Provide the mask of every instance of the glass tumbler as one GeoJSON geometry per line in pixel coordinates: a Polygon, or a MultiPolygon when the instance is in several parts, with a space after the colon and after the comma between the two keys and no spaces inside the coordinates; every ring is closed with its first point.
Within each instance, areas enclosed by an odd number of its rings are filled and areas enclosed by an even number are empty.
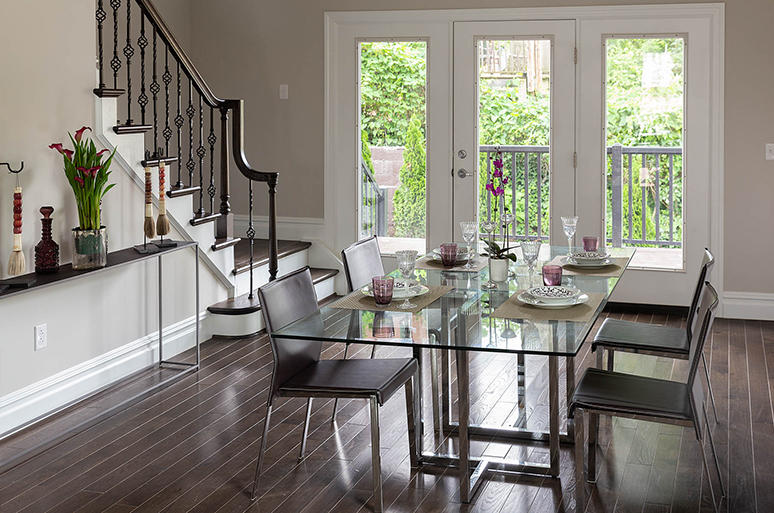
{"type": "Polygon", "coordinates": [[[562,267],[558,265],[544,265],[542,268],[543,283],[547,286],[556,286],[561,285],[562,277],[562,267]]]}
{"type": "Polygon", "coordinates": [[[391,302],[393,295],[394,278],[389,276],[377,276],[372,278],[372,287],[375,301],[377,305],[387,305],[391,302]]]}
{"type": "Polygon", "coordinates": [[[440,250],[441,258],[442,262],[445,267],[452,267],[455,265],[457,258],[457,243],[444,243],[440,245],[440,250]]]}
{"type": "Polygon", "coordinates": [[[582,238],[583,244],[583,248],[585,252],[597,252],[599,245],[599,237],[593,236],[587,236],[582,238]]]}

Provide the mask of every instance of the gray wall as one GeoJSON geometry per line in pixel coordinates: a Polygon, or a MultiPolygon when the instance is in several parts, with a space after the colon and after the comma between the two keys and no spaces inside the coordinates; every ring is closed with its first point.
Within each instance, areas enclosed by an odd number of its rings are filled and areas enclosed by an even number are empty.
{"type": "MultiPolygon", "coordinates": [[[[679,3],[666,0],[595,0],[399,0],[363,2],[356,0],[258,0],[220,0],[216,10],[206,0],[193,0],[193,49],[200,69],[218,95],[244,98],[246,105],[247,154],[257,168],[280,171],[279,216],[323,217],[324,204],[323,191],[324,92],[324,11],[564,6],[679,3]],[[290,100],[278,100],[278,85],[289,84],[290,100]]],[[[774,292],[774,273],[753,274],[750,268],[766,269],[774,250],[774,235],[771,228],[774,215],[774,161],[764,161],[764,143],[774,141],[774,70],[769,53],[774,46],[774,3],[770,0],[735,0],[726,4],[725,137],[725,288],[730,291],[774,292]]],[[[245,194],[236,194],[232,200],[237,212],[246,212],[245,194]]]]}

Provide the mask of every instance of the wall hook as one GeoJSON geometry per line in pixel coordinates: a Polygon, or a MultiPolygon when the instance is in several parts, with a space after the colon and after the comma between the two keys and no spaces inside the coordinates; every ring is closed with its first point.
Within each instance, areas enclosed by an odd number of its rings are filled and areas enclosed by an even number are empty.
{"type": "Polygon", "coordinates": [[[20,173],[23,169],[24,167],[24,163],[25,162],[21,161],[21,167],[17,170],[13,170],[10,165],[9,163],[0,163],[0,166],[5,165],[11,173],[16,174],[20,173]]]}

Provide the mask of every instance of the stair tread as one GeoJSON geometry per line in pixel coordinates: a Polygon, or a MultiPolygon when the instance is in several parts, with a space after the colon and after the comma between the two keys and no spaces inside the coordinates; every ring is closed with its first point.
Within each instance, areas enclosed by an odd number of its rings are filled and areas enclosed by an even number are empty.
{"type": "MultiPolygon", "coordinates": [[[[243,239],[234,246],[234,257],[235,267],[232,274],[241,274],[250,270],[249,259],[249,254],[250,248],[249,239],[243,239]]],[[[313,245],[309,242],[299,241],[278,240],[278,257],[282,258],[307,249],[313,245]]],[[[254,260],[253,267],[259,267],[268,263],[269,259],[269,243],[268,239],[254,239],[254,260]]]]}
{"type": "MultiPolygon", "coordinates": [[[[214,304],[208,307],[208,311],[215,314],[230,315],[242,315],[256,312],[260,310],[260,305],[257,294],[250,300],[248,293],[243,295],[214,304]]],[[[338,274],[339,270],[335,269],[310,268],[312,275],[313,282],[316,284],[338,274]]],[[[325,297],[321,302],[326,299],[325,297]]]]}

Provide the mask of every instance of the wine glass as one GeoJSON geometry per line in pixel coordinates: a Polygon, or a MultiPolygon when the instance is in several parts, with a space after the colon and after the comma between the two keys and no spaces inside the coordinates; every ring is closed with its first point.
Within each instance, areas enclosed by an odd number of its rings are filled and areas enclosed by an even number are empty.
{"type": "Polygon", "coordinates": [[[541,240],[529,240],[527,241],[522,241],[520,245],[522,250],[523,256],[528,266],[529,272],[531,275],[534,271],[534,267],[538,257],[541,244],[541,240]]]}
{"type": "MultiPolygon", "coordinates": [[[[506,213],[503,217],[505,232],[505,247],[510,249],[510,225],[515,221],[515,215],[511,213],[506,213]]],[[[512,277],[516,275],[515,271],[512,269],[508,271],[508,275],[512,277]]]]}
{"type": "Polygon", "coordinates": [[[462,267],[465,269],[472,269],[476,266],[473,263],[474,257],[474,253],[472,249],[472,245],[478,233],[478,223],[474,221],[469,221],[465,222],[460,222],[463,238],[467,244],[468,260],[466,264],[462,267]]]}
{"type": "Polygon", "coordinates": [[[568,239],[568,256],[572,256],[572,239],[576,231],[578,216],[571,216],[569,217],[561,217],[564,232],[568,239]]]}
{"type": "MultiPolygon", "coordinates": [[[[398,268],[405,281],[402,286],[406,291],[408,295],[410,279],[413,274],[418,253],[416,250],[400,250],[396,252],[398,268]]],[[[398,306],[402,309],[409,309],[414,308],[417,306],[411,303],[407,295],[405,301],[398,306]]]]}
{"type": "Polygon", "coordinates": [[[489,279],[487,282],[482,284],[481,287],[485,289],[493,289],[498,288],[498,285],[492,280],[491,275],[491,251],[492,235],[493,231],[497,228],[497,223],[493,221],[482,221],[482,227],[485,232],[489,234],[489,238],[490,246],[488,253],[489,279]]]}

